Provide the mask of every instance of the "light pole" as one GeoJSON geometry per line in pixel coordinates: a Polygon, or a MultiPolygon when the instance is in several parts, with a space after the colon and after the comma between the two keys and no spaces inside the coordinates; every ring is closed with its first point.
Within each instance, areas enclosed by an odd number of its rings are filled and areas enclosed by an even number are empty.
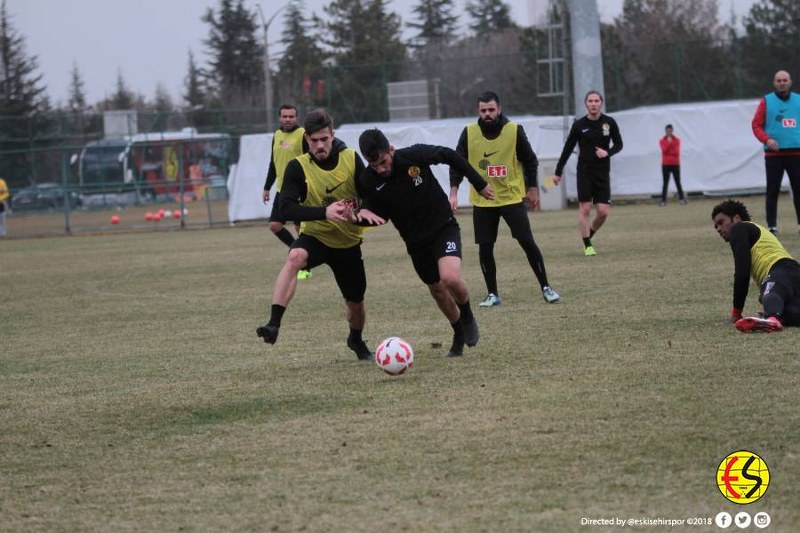
{"type": "Polygon", "coordinates": [[[281,6],[266,22],[260,4],[256,4],[262,21],[264,36],[264,60],[266,104],[267,130],[269,132],[273,131],[272,110],[273,106],[272,89],[270,65],[268,47],[268,30],[270,25],[279,13],[289,5],[281,6]]]}

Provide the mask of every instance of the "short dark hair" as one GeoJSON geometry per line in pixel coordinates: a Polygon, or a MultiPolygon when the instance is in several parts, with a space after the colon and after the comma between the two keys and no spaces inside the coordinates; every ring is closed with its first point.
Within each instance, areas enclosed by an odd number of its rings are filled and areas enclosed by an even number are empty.
{"type": "Polygon", "coordinates": [[[604,102],[604,98],[602,94],[597,90],[592,89],[587,92],[584,98],[584,102],[586,102],[587,101],[589,96],[593,94],[595,94],[600,98],[601,102],[604,102]]]}
{"type": "Polygon", "coordinates": [[[488,103],[494,100],[499,106],[500,102],[500,98],[495,92],[489,91],[485,91],[478,96],[477,101],[479,103],[488,103]]]}
{"type": "Polygon", "coordinates": [[[333,121],[330,115],[322,108],[310,111],[305,117],[304,124],[305,134],[310,135],[327,128],[333,129],[333,121]]]}
{"type": "Polygon", "coordinates": [[[712,209],[711,219],[713,220],[720,212],[732,218],[733,216],[738,215],[744,221],[750,221],[751,219],[750,215],[745,205],[740,201],[728,199],[718,204],[712,209]]]}
{"type": "Polygon", "coordinates": [[[279,109],[279,113],[284,110],[294,110],[297,114],[297,108],[295,105],[291,104],[282,104],[279,109]]]}
{"type": "Polygon", "coordinates": [[[359,147],[362,154],[369,162],[377,160],[382,153],[388,153],[390,149],[390,144],[388,140],[381,130],[374,128],[363,131],[359,138],[359,147]]]}
{"type": "Polygon", "coordinates": [[[665,127],[665,129],[674,129],[672,124],[667,124],[665,127]]]}

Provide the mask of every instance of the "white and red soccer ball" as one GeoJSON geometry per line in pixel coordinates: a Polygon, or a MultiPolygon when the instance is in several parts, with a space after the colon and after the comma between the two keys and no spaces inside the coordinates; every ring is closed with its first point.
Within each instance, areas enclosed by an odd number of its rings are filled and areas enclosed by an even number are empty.
{"type": "Polygon", "coordinates": [[[406,341],[399,337],[389,337],[382,341],[375,351],[375,360],[378,367],[388,374],[393,375],[399,375],[404,373],[413,365],[414,359],[414,354],[412,346],[406,341]]]}

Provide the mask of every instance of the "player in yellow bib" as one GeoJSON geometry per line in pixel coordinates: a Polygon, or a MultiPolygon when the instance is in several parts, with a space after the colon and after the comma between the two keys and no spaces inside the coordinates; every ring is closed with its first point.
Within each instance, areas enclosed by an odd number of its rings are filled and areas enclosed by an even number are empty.
{"type": "MultiPolygon", "coordinates": [[[[479,120],[463,130],[456,149],[491,186],[494,192],[494,199],[483,198],[476,190],[470,190],[470,200],[473,205],[473,221],[475,240],[479,247],[479,260],[487,290],[487,296],[478,306],[491,307],[501,304],[497,281],[497,270],[493,251],[498,233],[499,221],[501,216],[509,227],[512,235],[523,249],[540,288],[544,300],[549,303],[557,303],[562,298],[549,284],[542,254],[534,239],[526,207],[523,202],[526,197],[532,209],[539,208],[539,196],[537,178],[538,160],[522,127],[508,119],[502,112],[498,95],[488,91],[477,97],[479,120]]],[[[464,174],[451,166],[450,175],[450,204],[455,213],[458,203],[458,189],[464,174]]]]}
{"type": "MultiPolygon", "coordinates": [[[[274,133],[267,177],[263,188],[262,199],[265,204],[269,201],[271,188],[275,185],[276,192],[274,196],[269,225],[270,230],[283,242],[290,247],[295,238],[285,227],[287,220],[280,212],[280,192],[282,188],[285,169],[289,162],[298,156],[308,152],[308,146],[305,140],[304,129],[297,124],[297,108],[290,104],[282,104],[279,110],[280,128],[274,133]]],[[[298,273],[299,279],[305,279],[311,276],[310,271],[303,270],[298,273]]],[[[297,228],[299,234],[299,222],[297,228]]]]}
{"type": "Polygon", "coordinates": [[[733,304],[731,320],[740,331],[748,333],[757,331],[768,332],[781,331],[784,326],[800,326],[800,264],[792,258],[777,238],[764,227],[752,222],[747,208],[740,201],[726,200],[713,208],[711,217],[717,233],[731,246],[735,262],[733,304]],[[759,299],[763,306],[763,317],[741,317],[746,299],[751,276],[760,289],[759,299]]]}
{"type": "Polygon", "coordinates": [[[296,290],[298,271],[327,264],[333,272],[336,282],[345,301],[345,316],[350,329],[346,345],[354,351],[359,360],[370,360],[374,357],[362,337],[366,316],[364,301],[366,278],[361,250],[362,228],[347,221],[356,198],[356,178],[364,168],[364,164],[355,152],[334,136],[332,118],[323,110],[314,110],[307,115],[304,122],[305,134],[310,152],[289,162],[286,168],[281,195],[281,212],[289,219],[301,222],[300,234],[291,245],[289,253],[275,283],[269,322],[257,328],[257,335],[270,345],[276,342],[282,318],[296,290]]]}

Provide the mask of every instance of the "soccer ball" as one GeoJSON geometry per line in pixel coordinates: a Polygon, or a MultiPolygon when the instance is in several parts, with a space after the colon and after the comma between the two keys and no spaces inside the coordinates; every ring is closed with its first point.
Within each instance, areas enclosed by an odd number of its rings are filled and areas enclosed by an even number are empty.
{"type": "Polygon", "coordinates": [[[386,373],[392,375],[399,375],[404,373],[413,365],[414,357],[414,353],[410,343],[399,337],[389,337],[381,342],[376,350],[375,357],[376,364],[386,373]]]}

